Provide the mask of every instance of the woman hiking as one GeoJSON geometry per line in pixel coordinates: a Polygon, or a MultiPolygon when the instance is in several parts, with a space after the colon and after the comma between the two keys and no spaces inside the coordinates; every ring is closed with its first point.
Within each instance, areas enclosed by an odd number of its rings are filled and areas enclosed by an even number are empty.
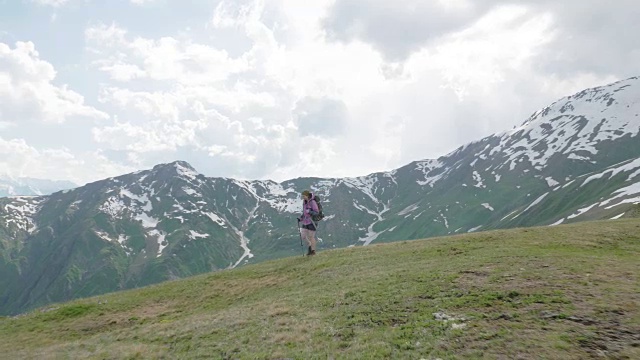
{"type": "Polygon", "coordinates": [[[316,226],[311,216],[319,214],[319,209],[317,203],[314,198],[314,195],[308,190],[304,190],[301,194],[303,201],[303,206],[302,215],[298,218],[299,226],[302,222],[301,233],[302,238],[307,241],[308,247],[307,256],[315,255],[316,251],[316,240],[315,236],[316,232],[316,226]]]}

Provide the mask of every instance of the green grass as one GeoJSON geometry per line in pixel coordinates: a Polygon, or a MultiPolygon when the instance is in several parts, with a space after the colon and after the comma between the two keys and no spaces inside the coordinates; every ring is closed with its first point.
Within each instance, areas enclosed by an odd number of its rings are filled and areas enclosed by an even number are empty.
{"type": "Polygon", "coordinates": [[[315,258],[292,257],[122,292],[46,307],[18,317],[0,319],[0,353],[5,358],[65,359],[70,358],[112,359],[162,358],[245,359],[381,359],[529,359],[640,358],[640,220],[631,219],[478,233],[320,252],[315,258]]]}

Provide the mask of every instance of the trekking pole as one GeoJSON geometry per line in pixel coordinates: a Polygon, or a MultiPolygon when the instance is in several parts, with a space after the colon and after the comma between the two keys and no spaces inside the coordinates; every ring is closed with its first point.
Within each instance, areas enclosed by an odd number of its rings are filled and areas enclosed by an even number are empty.
{"type": "Polygon", "coordinates": [[[300,228],[300,220],[298,220],[298,224],[297,224],[299,235],[300,235],[301,247],[302,256],[304,257],[304,250],[303,241],[300,228]]]}
{"type": "Polygon", "coordinates": [[[318,223],[320,222],[314,222],[312,218],[312,223],[313,223],[316,230],[314,235],[316,243],[316,249],[318,249],[319,238],[318,237],[318,223]]]}

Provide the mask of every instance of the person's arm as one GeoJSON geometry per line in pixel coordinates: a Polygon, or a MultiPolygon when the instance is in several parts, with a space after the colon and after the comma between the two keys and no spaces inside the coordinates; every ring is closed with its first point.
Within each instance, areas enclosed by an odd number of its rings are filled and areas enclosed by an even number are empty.
{"type": "Polygon", "coordinates": [[[312,199],[310,208],[311,206],[310,212],[309,210],[310,215],[318,215],[319,213],[319,209],[316,201],[312,199]]]}
{"type": "Polygon", "coordinates": [[[297,217],[298,222],[302,221],[305,218],[306,214],[306,208],[304,202],[303,203],[302,210],[301,214],[297,217]]]}

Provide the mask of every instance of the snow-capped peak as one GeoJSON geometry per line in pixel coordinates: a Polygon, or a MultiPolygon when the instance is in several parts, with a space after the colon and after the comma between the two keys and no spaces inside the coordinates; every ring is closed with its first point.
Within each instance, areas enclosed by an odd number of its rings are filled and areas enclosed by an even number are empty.
{"type": "Polygon", "coordinates": [[[177,161],[172,163],[172,164],[175,168],[179,176],[188,177],[186,178],[194,179],[199,173],[188,163],[184,161],[177,161]]]}
{"type": "Polygon", "coordinates": [[[488,155],[493,156],[498,153],[503,153],[510,159],[506,162],[512,170],[520,161],[527,161],[539,171],[546,166],[550,157],[556,154],[562,154],[573,160],[592,162],[598,151],[597,145],[602,141],[619,139],[625,136],[636,136],[640,131],[640,79],[635,77],[605,86],[585,90],[560,100],[534,114],[521,126],[495,135],[500,138],[500,144],[488,150],[488,155]]]}
{"type": "MultiPolygon", "coordinates": [[[[640,77],[633,77],[628,79],[622,80],[605,86],[601,86],[583,90],[573,95],[565,97],[536,112],[519,127],[509,131],[506,133],[514,133],[527,128],[538,125],[551,115],[559,116],[563,114],[582,114],[587,113],[591,115],[604,114],[610,114],[615,115],[620,113],[619,108],[627,109],[631,110],[633,106],[637,111],[640,100],[640,77]],[[612,107],[613,104],[622,106],[612,107]]],[[[622,126],[625,126],[625,120],[617,122],[622,126]]],[[[628,110],[623,112],[628,115],[628,110]]]]}

